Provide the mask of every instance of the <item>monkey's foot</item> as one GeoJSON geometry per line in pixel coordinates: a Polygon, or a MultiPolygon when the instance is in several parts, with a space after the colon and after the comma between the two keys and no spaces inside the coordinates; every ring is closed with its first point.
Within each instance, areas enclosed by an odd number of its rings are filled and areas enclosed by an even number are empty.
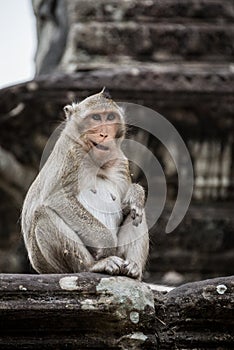
{"type": "Polygon", "coordinates": [[[134,278],[140,278],[141,274],[141,272],[138,266],[135,262],[131,261],[125,260],[124,264],[121,269],[121,273],[129,277],[134,278]]]}
{"type": "Polygon", "coordinates": [[[122,258],[115,256],[111,256],[97,262],[90,270],[92,272],[105,272],[111,275],[124,275],[133,278],[140,278],[141,274],[141,272],[138,266],[135,262],[126,260],[123,260],[122,258]]]}
{"type": "Polygon", "coordinates": [[[123,265],[124,267],[125,262],[122,258],[115,256],[110,256],[106,258],[97,262],[90,270],[92,272],[105,272],[111,275],[120,275],[122,270],[123,265]]]}

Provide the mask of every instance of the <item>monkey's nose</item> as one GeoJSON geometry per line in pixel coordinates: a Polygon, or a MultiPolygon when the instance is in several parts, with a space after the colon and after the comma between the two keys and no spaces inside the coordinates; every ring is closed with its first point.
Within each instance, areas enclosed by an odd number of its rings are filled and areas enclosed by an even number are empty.
{"type": "Polygon", "coordinates": [[[108,134],[104,132],[100,132],[100,137],[105,138],[109,137],[108,136],[108,134]]]}

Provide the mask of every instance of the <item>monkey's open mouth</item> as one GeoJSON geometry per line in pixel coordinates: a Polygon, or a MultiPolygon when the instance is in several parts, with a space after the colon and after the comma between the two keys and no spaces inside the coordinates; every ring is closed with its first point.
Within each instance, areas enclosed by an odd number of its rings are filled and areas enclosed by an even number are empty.
{"type": "Polygon", "coordinates": [[[101,144],[96,143],[92,141],[92,143],[97,149],[105,151],[109,150],[109,148],[105,146],[104,146],[101,144]]]}

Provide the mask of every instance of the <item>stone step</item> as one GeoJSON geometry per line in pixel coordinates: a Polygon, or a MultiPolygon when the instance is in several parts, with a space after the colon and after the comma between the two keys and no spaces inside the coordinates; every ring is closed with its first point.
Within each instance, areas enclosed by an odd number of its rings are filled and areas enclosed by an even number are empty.
{"type": "Polygon", "coordinates": [[[234,54],[234,24],[211,24],[203,22],[199,24],[163,23],[139,23],[135,21],[129,22],[101,23],[94,21],[85,23],[76,23],[71,26],[69,37],[69,45],[68,49],[69,55],[65,54],[62,60],[62,66],[68,66],[70,61],[74,64],[87,64],[87,66],[93,62],[100,63],[115,62],[120,64],[125,60],[129,61],[136,60],[142,62],[148,61],[151,62],[179,61],[186,60],[190,61],[194,60],[199,61],[232,61],[234,54]]]}
{"type": "Polygon", "coordinates": [[[117,21],[126,21],[131,20],[145,22],[166,21],[166,22],[178,20],[181,22],[205,20],[207,22],[232,22],[234,18],[234,2],[231,0],[175,0],[127,0],[111,0],[107,2],[106,0],[75,0],[68,2],[68,11],[73,22],[87,22],[95,20],[100,22],[117,21]]]}
{"type": "Polygon", "coordinates": [[[178,92],[183,99],[181,92],[195,94],[195,93],[218,94],[232,94],[234,90],[234,64],[230,63],[200,63],[194,62],[172,63],[141,63],[134,61],[130,67],[127,63],[120,65],[113,63],[101,64],[93,63],[91,64],[81,63],[74,67],[76,72],[70,75],[56,73],[53,78],[46,81],[44,77],[38,78],[38,82],[43,89],[51,88],[51,84],[58,83],[61,89],[69,86],[79,90],[84,90],[88,89],[93,90],[98,89],[103,85],[107,86],[113,91],[131,91],[133,97],[137,91],[142,93],[147,92],[153,94],[164,93],[164,91],[177,95],[178,92]]]}

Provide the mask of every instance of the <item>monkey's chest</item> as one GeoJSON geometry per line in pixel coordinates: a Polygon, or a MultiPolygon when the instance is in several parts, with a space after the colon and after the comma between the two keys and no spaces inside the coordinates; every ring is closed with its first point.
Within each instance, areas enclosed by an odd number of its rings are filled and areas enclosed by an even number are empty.
{"type": "Polygon", "coordinates": [[[79,193],[78,199],[85,208],[96,218],[104,225],[111,230],[115,235],[118,230],[123,218],[122,213],[121,202],[121,198],[117,188],[114,184],[103,181],[101,179],[97,179],[94,185],[86,185],[88,186],[79,193]]]}

